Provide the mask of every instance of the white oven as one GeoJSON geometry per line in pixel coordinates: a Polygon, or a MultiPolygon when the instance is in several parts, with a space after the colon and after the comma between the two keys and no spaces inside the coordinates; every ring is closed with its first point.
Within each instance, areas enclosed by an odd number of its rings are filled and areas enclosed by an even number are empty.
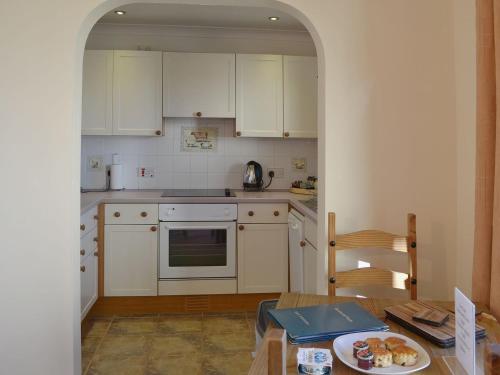
{"type": "Polygon", "coordinates": [[[159,208],[160,226],[159,272],[159,279],[229,278],[236,278],[236,228],[237,204],[161,204],[159,208]]]}

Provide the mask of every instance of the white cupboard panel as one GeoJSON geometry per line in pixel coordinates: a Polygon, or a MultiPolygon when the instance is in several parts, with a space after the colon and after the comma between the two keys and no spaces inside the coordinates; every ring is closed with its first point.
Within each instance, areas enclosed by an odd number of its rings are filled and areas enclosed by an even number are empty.
{"type": "Polygon", "coordinates": [[[157,51],[114,51],[113,92],[113,134],[120,135],[154,136],[162,134],[162,53],[157,51]]]}
{"type": "Polygon", "coordinates": [[[165,52],[163,62],[163,115],[167,117],[198,117],[235,118],[235,54],[197,53],[165,52]]]}
{"type": "Polygon", "coordinates": [[[295,56],[283,56],[284,108],[284,133],[286,137],[295,138],[317,138],[317,57],[295,56]]]}
{"type": "Polygon", "coordinates": [[[304,242],[306,243],[303,249],[303,261],[304,267],[303,271],[304,287],[304,293],[316,294],[317,262],[317,250],[307,241],[304,242]]]}
{"type": "Polygon", "coordinates": [[[267,204],[261,203],[254,204],[246,203],[240,203],[238,206],[238,222],[245,223],[288,223],[288,203],[271,203],[267,204]]]}
{"type": "Polygon", "coordinates": [[[81,320],[83,320],[90,309],[93,305],[97,299],[98,287],[98,271],[97,273],[98,264],[97,257],[92,255],[85,258],[81,264],[80,268],[81,296],[81,320]]]}
{"type": "Polygon", "coordinates": [[[236,59],[236,130],[238,136],[261,137],[283,137],[283,80],[282,63],[283,59],[281,55],[237,54],[236,59]]]}
{"type": "Polygon", "coordinates": [[[113,51],[99,50],[100,51],[88,50],[84,51],[83,68],[82,95],[82,135],[108,135],[112,134],[112,126],[113,70],[113,51]]]}
{"type": "Polygon", "coordinates": [[[240,224],[238,232],[238,293],[251,293],[284,292],[288,292],[288,224],[240,224]]]}
{"type": "Polygon", "coordinates": [[[132,204],[105,204],[105,224],[158,224],[158,204],[132,204]]]}
{"type": "Polygon", "coordinates": [[[158,225],[105,225],[105,257],[104,296],[152,296],[157,295],[157,290],[158,280],[157,276],[158,238],[158,225]]]}

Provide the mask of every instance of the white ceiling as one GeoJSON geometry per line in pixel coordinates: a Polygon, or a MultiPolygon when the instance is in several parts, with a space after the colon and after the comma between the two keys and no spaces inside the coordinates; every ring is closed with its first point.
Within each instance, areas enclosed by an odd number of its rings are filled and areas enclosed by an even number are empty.
{"type": "Polygon", "coordinates": [[[289,30],[298,31],[306,31],[305,27],[295,18],[285,13],[268,8],[254,7],[210,6],[175,4],[130,4],[116,9],[125,10],[127,13],[121,16],[117,15],[112,11],[103,16],[98,23],[138,24],[171,25],[213,27],[289,30]],[[272,22],[267,19],[271,16],[276,16],[281,17],[279,21],[272,22]]]}

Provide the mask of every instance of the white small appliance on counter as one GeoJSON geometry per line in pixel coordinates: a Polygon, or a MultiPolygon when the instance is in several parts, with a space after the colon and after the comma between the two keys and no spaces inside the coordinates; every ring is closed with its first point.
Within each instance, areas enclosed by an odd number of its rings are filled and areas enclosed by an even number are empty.
{"type": "Polygon", "coordinates": [[[113,190],[121,190],[124,188],[123,183],[123,173],[121,161],[121,158],[119,154],[113,154],[112,157],[112,164],[110,170],[110,189],[113,190]]]}

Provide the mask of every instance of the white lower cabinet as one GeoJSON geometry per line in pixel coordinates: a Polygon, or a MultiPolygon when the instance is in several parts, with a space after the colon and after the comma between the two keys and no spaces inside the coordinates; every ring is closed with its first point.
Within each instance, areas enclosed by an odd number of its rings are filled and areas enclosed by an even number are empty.
{"type": "Polygon", "coordinates": [[[104,288],[104,296],[156,296],[158,287],[157,269],[158,247],[158,225],[105,225],[105,252],[104,261],[105,265],[104,288]]]}
{"type": "Polygon", "coordinates": [[[316,286],[317,264],[317,250],[307,241],[305,241],[305,245],[303,248],[303,271],[304,289],[304,293],[316,294],[316,286]]]}
{"type": "Polygon", "coordinates": [[[284,292],[288,291],[288,224],[238,224],[238,293],[253,293],[284,292]]]}
{"type": "Polygon", "coordinates": [[[81,284],[81,319],[83,320],[90,309],[93,305],[97,299],[98,267],[98,258],[92,254],[88,254],[81,262],[80,270],[81,284]]]}

